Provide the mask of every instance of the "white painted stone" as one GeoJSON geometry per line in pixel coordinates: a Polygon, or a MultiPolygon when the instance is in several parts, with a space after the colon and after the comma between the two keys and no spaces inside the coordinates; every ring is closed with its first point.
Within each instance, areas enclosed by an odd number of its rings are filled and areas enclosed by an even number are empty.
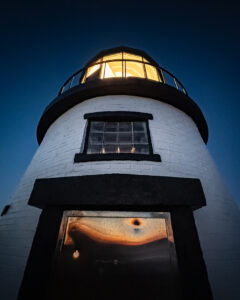
{"type": "Polygon", "coordinates": [[[11,207],[7,214],[0,218],[0,300],[15,300],[21,281],[41,210],[27,205],[35,179],[40,178],[46,178],[114,173],[122,173],[161,176],[172,176],[177,177],[200,178],[207,201],[207,206],[195,212],[195,217],[202,248],[214,294],[216,300],[223,300],[227,299],[236,300],[240,299],[240,286],[238,282],[240,275],[240,215],[237,207],[231,198],[212,159],[211,158],[195,124],[190,117],[183,112],[169,105],[155,100],[141,97],[120,95],[99,97],[87,100],[75,106],[62,115],[51,125],[25,173],[12,199],[11,207]],[[136,161],[117,161],[74,163],[74,155],[79,152],[82,146],[86,121],[83,117],[85,113],[108,111],[122,111],[150,112],[154,117],[149,123],[153,147],[153,152],[161,155],[162,162],[136,161]]]}

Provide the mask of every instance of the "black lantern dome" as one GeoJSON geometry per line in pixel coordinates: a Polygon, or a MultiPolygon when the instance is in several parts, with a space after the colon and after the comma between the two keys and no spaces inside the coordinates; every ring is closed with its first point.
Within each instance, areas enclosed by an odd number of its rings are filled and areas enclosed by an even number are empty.
{"type": "Polygon", "coordinates": [[[120,79],[124,79],[135,78],[144,79],[169,85],[181,91],[185,94],[187,93],[181,82],[176,77],[166,70],[158,65],[152,58],[143,51],[127,47],[119,47],[102,51],[87,63],[86,66],[75,73],[65,82],[60,91],[61,94],[77,85],[85,84],[95,80],[100,80],[113,78],[120,79]]]}

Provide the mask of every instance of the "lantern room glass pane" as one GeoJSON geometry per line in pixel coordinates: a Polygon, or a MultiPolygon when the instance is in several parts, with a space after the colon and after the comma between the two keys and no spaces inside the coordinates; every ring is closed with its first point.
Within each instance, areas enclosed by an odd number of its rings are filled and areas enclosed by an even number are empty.
{"type": "Polygon", "coordinates": [[[122,60],[122,52],[120,52],[118,53],[106,56],[103,57],[103,61],[112,60],[122,60]]]}
{"type": "Polygon", "coordinates": [[[156,81],[159,81],[158,72],[157,74],[157,69],[154,67],[150,65],[146,64],[145,65],[147,76],[148,79],[156,81]]]}
{"type": "Polygon", "coordinates": [[[132,77],[145,78],[145,76],[143,67],[143,63],[135,62],[126,61],[126,77],[132,77]]]}
{"type": "Polygon", "coordinates": [[[137,55],[124,52],[123,55],[123,59],[126,60],[131,60],[142,61],[142,56],[139,56],[137,55]]]}
{"type": "Polygon", "coordinates": [[[117,61],[113,62],[105,63],[105,68],[104,75],[103,73],[104,78],[121,77],[122,77],[122,61],[117,61]]]}
{"type": "Polygon", "coordinates": [[[92,75],[100,69],[100,64],[99,64],[92,66],[87,69],[86,78],[90,77],[92,75]]]}

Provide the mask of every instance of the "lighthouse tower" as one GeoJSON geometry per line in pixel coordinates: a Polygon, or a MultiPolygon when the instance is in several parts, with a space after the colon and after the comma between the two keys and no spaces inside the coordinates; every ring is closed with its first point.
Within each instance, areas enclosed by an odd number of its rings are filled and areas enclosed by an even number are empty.
{"type": "Polygon", "coordinates": [[[109,299],[196,300],[200,299],[233,300],[240,299],[240,214],[229,194],[207,149],[208,129],[206,121],[199,107],[188,95],[184,87],[176,77],[161,67],[145,52],[127,47],[120,47],[100,52],[82,69],[71,76],[62,87],[57,97],[46,108],[38,124],[37,133],[39,147],[26,171],[10,204],[4,209],[0,218],[0,300],[33,299],[109,299]]]}

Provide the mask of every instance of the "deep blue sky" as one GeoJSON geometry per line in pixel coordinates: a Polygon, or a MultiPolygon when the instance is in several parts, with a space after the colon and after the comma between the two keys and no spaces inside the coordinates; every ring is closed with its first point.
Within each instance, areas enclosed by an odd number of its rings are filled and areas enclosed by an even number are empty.
{"type": "Polygon", "coordinates": [[[99,51],[107,48],[124,45],[144,50],[162,66],[177,76],[183,83],[189,94],[201,108],[206,118],[209,128],[209,137],[208,148],[217,164],[234,199],[240,204],[240,182],[239,178],[240,162],[239,156],[240,148],[239,118],[240,114],[239,85],[240,21],[238,1],[130,1],[52,1],[47,2],[39,1],[11,1],[7,4],[1,4],[0,13],[1,46],[0,51],[1,70],[0,167],[0,209],[8,202],[38,146],[36,139],[36,128],[42,112],[47,104],[56,96],[62,83],[74,72],[80,68],[99,51]]]}

